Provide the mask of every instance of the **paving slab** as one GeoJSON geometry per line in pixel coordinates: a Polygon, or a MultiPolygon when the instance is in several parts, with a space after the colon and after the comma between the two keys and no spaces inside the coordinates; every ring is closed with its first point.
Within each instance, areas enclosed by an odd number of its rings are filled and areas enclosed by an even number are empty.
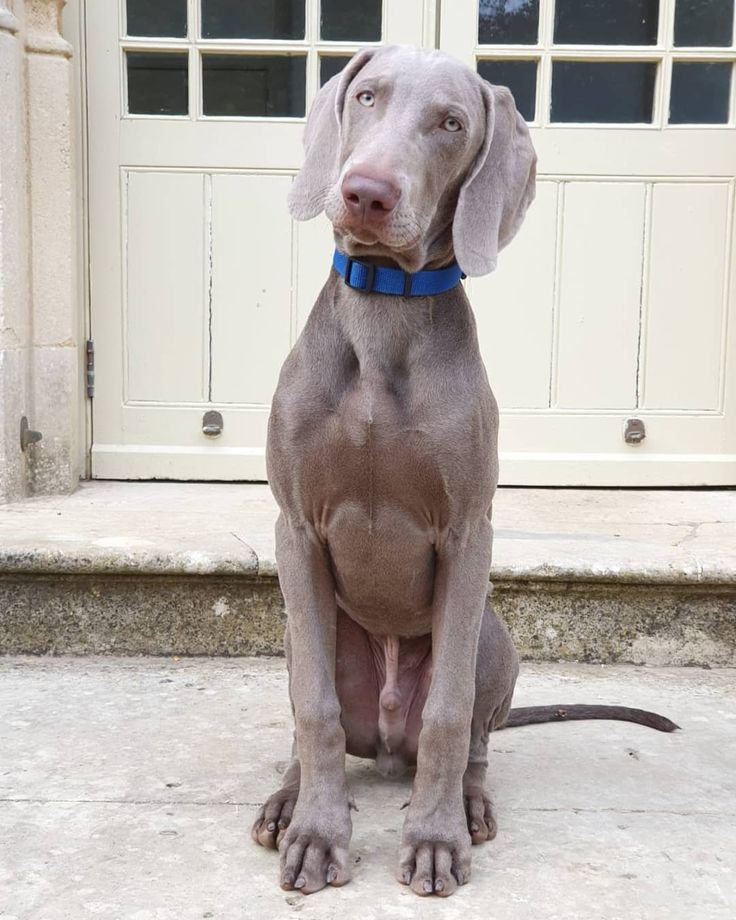
{"type": "Polygon", "coordinates": [[[252,844],[248,832],[255,808],[279,782],[290,746],[291,728],[284,663],[279,659],[131,659],[82,657],[0,659],[0,916],[5,920],[178,920],[262,918],[313,920],[383,920],[387,918],[488,918],[506,920],[733,920],[736,908],[736,671],[552,664],[524,666],[515,703],[615,702],[655,709],[675,719],[683,730],[669,736],[627,723],[594,722],[531,726],[491,736],[491,787],[499,824],[498,839],[475,849],[472,881],[450,900],[420,899],[392,879],[409,779],[386,781],[377,775],[371,763],[348,757],[348,776],[360,810],[353,815],[353,881],[344,888],[306,897],[277,887],[277,856],[252,844]]]}
{"type": "MultiPolygon", "coordinates": [[[[85,481],[73,495],[31,499],[0,507],[0,572],[47,571],[70,573],[106,572],[275,575],[274,530],[278,510],[267,484],[123,482],[85,481]]],[[[494,504],[495,535],[492,578],[558,579],[681,584],[736,584],[736,490],[690,490],[538,489],[500,488],[494,504]]]]}

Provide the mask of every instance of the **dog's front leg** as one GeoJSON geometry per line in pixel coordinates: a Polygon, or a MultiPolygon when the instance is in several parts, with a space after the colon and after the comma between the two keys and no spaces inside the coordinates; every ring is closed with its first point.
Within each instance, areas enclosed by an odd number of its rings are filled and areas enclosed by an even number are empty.
{"type": "Polygon", "coordinates": [[[281,886],[286,889],[296,888],[307,894],[323,888],[326,884],[341,885],[349,880],[348,853],[351,825],[345,767],[345,736],[340,720],[340,708],[335,685],[336,624],[337,612],[334,586],[326,550],[309,524],[290,525],[282,514],[276,526],[276,546],[281,586],[285,597],[291,644],[290,689],[295,718],[297,751],[301,769],[301,784],[293,816],[279,846],[281,861],[281,886]]]}
{"type": "Polygon", "coordinates": [[[471,841],[464,809],[462,781],[468,758],[475,687],[475,668],[478,638],[488,588],[492,534],[490,523],[485,517],[462,535],[450,534],[438,553],[432,623],[432,680],[422,717],[415,782],[402,835],[398,879],[421,895],[434,893],[446,896],[469,879],[471,841]]]}

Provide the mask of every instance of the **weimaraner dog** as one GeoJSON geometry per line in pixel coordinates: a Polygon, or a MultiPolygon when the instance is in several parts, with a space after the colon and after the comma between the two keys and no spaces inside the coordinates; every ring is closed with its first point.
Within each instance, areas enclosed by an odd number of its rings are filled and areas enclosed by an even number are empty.
{"type": "Polygon", "coordinates": [[[394,46],[361,51],[320,90],[307,122],[304,163],[288,199],[292,216],[305,221],[324,211],[333,225],[339,257],[281,374],[270,418],[267,457],[270,483],[281,511],[276,527],[276,551],[288,622],[285,640],[296,743],[282,787],[262,806],[251,832],[258,843],[281,851],[281,887],[309,893],[348,882],[352,802],[345,775],[345,753],[375,759],[380,771],[391,775],[417,764],[399,852],[398,879],[419,894],[450,895],[470,878],[471,846],[493,838],[497,829],[484,787],[489,733],[500,726],[559,718],[602,717],[587,711],[509,711],[518,670],[515,646],[488,601],[492,538],[491,507],[497,480],[497,409],[480,355],[473,313],[458,278],[493,271],[499,250],[513,239],[534,196],[535,152],[509,90],[489,85],[470,69],[441,52],[394,46]]]}

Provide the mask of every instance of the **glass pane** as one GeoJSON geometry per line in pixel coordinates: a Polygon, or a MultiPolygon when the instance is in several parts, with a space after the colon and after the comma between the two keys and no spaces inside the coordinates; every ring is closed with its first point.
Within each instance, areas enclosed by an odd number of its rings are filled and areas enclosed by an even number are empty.
{"type": "Polygon", "coordinates": [[[126,9],[126,23],[127,35],[138,36],[185,37],[187,33],[187,0],[157,0],[153,2],[149,0],[127,0],[126,9]]]}
{"type": "Polygon", "coordinates": [[[305,88],[306,56],[225,55],[205,54],[202,58],[203,100],[204,114],[212,116],[291,117],[302,117],[305,113],[305,88]]]}
{"type": "Polygon", "coordinates": [[[652,121],[653,99],[657,64],[646,62],[603,62],[553,61],[551,121],[556,122],[634,123],[648,123],[652,121]]]}
{"type": "Polygon", "coordinates": [[[675,13],[674,44],[678,46],[731,46],[733,39],[734,0],[676,0],[675,13]]]}
{"type": "Polygon", "coordinates": [[[722,124],[728,122],[729,95],[732,65],[728,63],[676,62],[673,65],[669,122],[673,124],[695,124],[699,123],[722,124]]]}
{"type": "Polygon", "coordinates": [[[653,45],[657,43],[659,0],[556,0],[554,41],[559,44],[653,45]]]}
{"type": "Polygon", "coordinates": [[[479,6],[478,35],[480,44],[536,44],[538,39],[539,0],[480,0],[479,6]]]}
{"type": "Polygon", "coordinates": [[[342,41],[380,41],[382,32],[382,0],[330,0],[321,0],[321,18],[320,31],[322,40],[342,41]]]}
{"type": "Polygon", "coordinates": [[[305,38],[305,0],[201,0],[202,18],[202,38],[238,38],[294,40],[305,38]]]}
{"type": "Polygon", "coordinates": [[[535,116],[535,107],[537,72],[537,62],[509,60],[496,61],[482,60],[477,63],[478,73],[485,79],[494,84],[508,87],[512,92],[517,108],[526,121],[533,121],[535,116]]]}
{"type": "Polygon", "coordinates": [[[322,86],[334,76],[342,71],[346,64],[351,59],[351,55],[336,55],[324,56],[320,56],[320,86],[322,86]]]}
{"type": "Polygon", "coordinates": [[[175,115],[188,115],[188,54],[182,53],[127,52],[128,104],[128,112],[134,114],[175,115]]]}

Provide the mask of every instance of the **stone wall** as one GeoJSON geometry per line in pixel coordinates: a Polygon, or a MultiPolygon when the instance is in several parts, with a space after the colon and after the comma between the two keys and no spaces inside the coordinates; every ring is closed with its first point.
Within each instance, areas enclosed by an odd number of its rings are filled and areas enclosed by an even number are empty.
{"type": "Polygon", "coordinates": [[[71,47],[60,35],[60,16],[65,0],[0,0],[0,503],[30,495],[72,491],[80,477],[80,384],[81,364],[79,324],[81,305],[76,273],[77,236],[72,114],[71,47]],[[25,416],[31,429],[41,432],[43,439],[21,450],[20,423],[25,416]]]}

